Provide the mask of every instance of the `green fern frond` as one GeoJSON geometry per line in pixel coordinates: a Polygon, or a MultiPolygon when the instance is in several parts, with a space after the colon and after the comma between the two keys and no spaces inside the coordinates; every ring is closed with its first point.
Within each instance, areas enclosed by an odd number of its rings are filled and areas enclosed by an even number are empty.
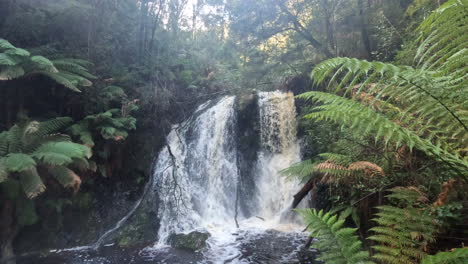
{"type": "Polygon", "coordinates": [[[40,122],[37,131],[31,133],[31,136],[37,137],[41,137],[55,133],[59,132],[73,123],[73,119],[69,117],[60,117],[52,119],[46,121],[40,122]]]}
{"type": "Polygon", "coordinates": [[[5,131],[0,133],[0,157],[2,157],[8,154],[9,144],[9,135],[8,131],[5,131]]]}
{"type": "Polygon", "coordinates": [[[29,199],[33,199],[46,190],[46,188],[44,184],[35,167],[33,167],[33,168],[19,172],[19,176],[21,184],[22,187],[26,195],[29,199]]]}
{"type": "Polygon", "coordinates": [[[9,55],[4,53],[0,53],[0,66],[14,66],[18,64],[17,61],[15,61],[13,57],[9,55]]]}
{"type": "Polygon", "coordinates": [[[5,40],[0,39],[0,51],[5,50],[0,53],[0,80],[10,80],[22,77],[26,75],[32,75],[37,74],[46,76],[59,84],[74,91],[79,92],[78,86],[92,86],[90,79],[94,79],[98,78],[89,72],[87,67],[91,66],[92,64],[83,60],[73,59],[62,59],[52,61],[42,56],[30,56],[31,54],[26,50],[15,47],[5,40]]]}
{"type": "Polygon", "coordinates": [[[398,187],[391,189],[391,193],[385,197],[392,199],[395,199],[399,201],[401,201],[407,204],[417,205],[423,203],[427,203],[428,199],[424,193],[418,189],[413,187],[398,187]]]}
{"type": "Polygon", "coordinates": [[[70,142],[48,142],[48,143],[41,145],[32,155],[47,164],[54,165],[64,165],[68,164],[72,162],[71,158],[85,158],[90,157],[91,153],[89,148],[83,145],[70,142]],[[64,163],[58,164],[53,164],[54,161],[64,163]],[[66,156],[69,159],[65,159],[66,156]]]}
{"type": "Polygon", "coordinates": [[[67,88],[76,92],[81,92],[81,90],[77,88],[78,83],[73,83],[74,80],[71,80],[58,73],[53,73],[45,71],[38,71],[37,74],[43,75],[51,79],[57,83],[67,88]]]}
{"type": "Polygon", "coordinates": [[[26,57],[29,57],[30,55],[29,51],[25,50],[26,49],[16,48],[12,48],[7,50],[3,53],[14,56],[26,57]]]}
{"type": "Polygon", "coordinates": [[[70,131],[72,135],[79,137],[80,142],[92,148],[95,144],[92,134],[87,123],[89,122],[81,122],[79,123],[74,125],[70,127],[70,131]]]}
{"type": "Polygon", "coordinates": [[[4,39],[0,38],[0,50],[4,50],[13,49],[15,48],[11,43],[4,39]]]}
{"type": "Polygon", "coordinates": [[[0,183],[1,183],[8,179],[9,173],[7,169],[5,164],[4,163],[4,158],[0,158],[0,183]]]}
{"type": "MultiPolygon", "coordinates": [[[[465,0],[452,0],[444,4],[436,10],[427,18],[422,22],[418,29],[422,33],[421,38],[422,43],[417,51],[416,58],[418,60],[418,64],[422,64],[422,68],[430,68],[440,67],[444,68],[446,66],[444,58],[446,58],[460,50],[460,46],[465,49],[467,39],[466,32],[468,28],[466,22],[466,15],[468,7],[468,2],[465,0]]],[[[463,57],[462,59],[467,63],[467,57],[463,57]]]]}
{"type": "Polygon", "coordinates": [[[414,132],[406,128],[391,120],[383,114],[375,112],[371,109],[351,99],[327,93],[319,92],[308,92],[299,96],[299,98],[306,99],[311,99],[324,104],[313,109],[316,110],[304,117],[319,121],[326,120],[345,125],[358,132],[363,135],[373,135],[376,141],[381,140],[387,144],[390,142],[398,145],[405,144],[411,148],[416,148],[424,152],[428,155],[448,165],[450,168],[457,167],[459,171],[465,171],[468,167],[468,161],[465,160],[455,151],[439,144],[434,144],[428,140],[422,138],[414,132]]]}
{"type": "Polygon", "coordinates": [[[457,248],[447,252],[440,252],[434,255],[431,255],[426,257],[422,260],[421,264],[461,264],[468,263],[468,247],[463,247],[465,248],[457,248]]]}
{"type": "MultiPolygon", "coordinates": [[[[355,114],[343,112],[348,109],[355,110],[354,106],[332,99],[327,101],[325,106],[315,107],[309,117],[331,120],[358,129],[368,135],[373,134],[376,139],[382,138],[387,142],[392,142],[397,145],[409,144],[410,148],[414,146],[443,162],[459,175],[466,175],[467,167],[464,151],[468,148],[468,111],[466,103],[468,99],[468,49],[466,45],[468,37],[464,32],[468,29],[466,18],[468,0],[449,0],[421,24],[418,30],[421,34],[419,47],[416,55],[417,67],[401,66],[380,62],[372,62],[350,58],[335,58],[322,62],[313,69],[312,77],[315,83],[322,83],[328,80],[330,89],[333,85],[333,91],[356,102],[378,114],[367,112],[358,119],[352,119],[345,116],[355,114]],[[360,123],[363,117],[372,125],[364,129],[360,123]],[[371,115],[375,117],[384,117],[387,121],[382,123],[380,118],[375,121],[365,117],[371,115]],[[391,131],[381,125],[391,125],[391,131]],[[339,112],[334,108],[340,108],[339,112]]],[[[326,97],[312,93],[302,95],[301,98],[326,97]]]]}
{"type": "Polygon", "coordinates": [[[81,184],[81,180],[79,176],[77,175],[71,170],[66,167],[62,166],[55,166],[57,167],[52,167],[48,169],[49,173],[56,178],[59,183],[66,188],[71,188],[76,192],[79,188],[81,184]]]}
{"type": "Polygon", "coordinates": [[[5,81],[15,79],[21,77],[25,74],[24,68],[22,66],[16,65],[12,65],[14,66],[6,67],[1,67],[0,65],[0,81],[5,81]]]}
{"type": "Polygon", "coordinates": [[[387,205],[378,207],[379,211],[376,215],[377,217],[373,219],[378,225],[370,229],[374,234],[367,238],[379,243],[373,247],[377,253],[372,257],[385,263],[417,263],[427,255],[425,249],[429,243],[434,242],[434,238],[437,228],[434,218],[431,214],[427,207],[415,207],[415,201],[422,202],[427,202],[423,193],[416,189],[410,187],[408,188],[395,188],[391,190],[392,193],[386,197],[396,201],[401,207],[387,205]]]}
{"type": "Polygon", "coordinates": [[[89,72],[86,66],[82,66],[81,64],[75,62],[77,61],[73,59],[61,59],[59,60],[53,60],[52,62],[57,69],[61,72],[68,72],[77,75],[77,76],[81,76],[88,79],[96,79],[97,77],[89,73],[89,72]]]}
{"type": "Polygon", "coordinates": [[[369,260],[369,253],[362,249],[362,243],[355,234],[356,229],[343,227],[344,220],[339,218],[335,215],[321,211],[307,209],[302,210],[297,210],[304,218],[305,222],[308,226],[308,230],[311,232],[311,236],[315,237],[318,241],[313,244],[314,248],[317,248],[320,252],[320,257],[317,259],[328,263],[341,263],[345,264],[362,263],[374,263],[369,260]]]}
{"type": "Polygon", "coordinates": [[[7,171],[12,173],[16,172],[20,172],[28,170],[30,170],[36,166],[37,165],[35,161],[30,155],[19,153],[10,153],[4,159],[3,163],[7,171]]]}
{"type": "Polygon", "coordinates": [[[32,56],[30,59],[32,63],[34,63],[35,66],[38,70],[45,71],[53,73],[57,73],[58,71],[55,67],[53,63],[48,59],[42,56],[32,56]]]}
{"type": "Polygon", "coordinates": [[[303,181],[309,178],[316,171],[315,167],[316,163],[311,160],[306,160],[296,163],[295,163],[288,167],[280,171],[280,173],[289,177],[297,177],[303,181]]]}

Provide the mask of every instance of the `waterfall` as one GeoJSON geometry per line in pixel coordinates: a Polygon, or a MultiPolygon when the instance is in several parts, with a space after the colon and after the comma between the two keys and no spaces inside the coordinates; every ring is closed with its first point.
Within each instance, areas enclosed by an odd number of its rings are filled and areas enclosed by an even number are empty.
{"type": "MultiPolygon", "coordinates": [[[[289,180],[279,174],[279,170],[283,169],[300,160],[300,150],[296,134],[296,113],[293,93],[276,92],[259,92],[257,98],[258,114],[256,123],[260,142],[256,160],[251,167],[249,186],[241,184],[239,162],[244,161],[239,156],[238,127],[236,98],[232,96],[224,97],[217,101],[210,101],[200,106],[189,120],[174,126],[167,138],[167,146],[160,152],[155,168],[152,190],[158,194],[158,216],[160,223],[156,248],[166,247],[172,233],[186,233],[197,230],[207,231],[212,235],[208,240],[209,250],[204,251],[204,258],[214,263],[222,263],[226,260],[233,260],[241,255],[240,245],[268,229],[287,231],[296,231],[301,229],[291,217],[291,206],[294,194],[300,187],[298,182],[289,180]],[[255,208],[247,218],[240,213],[237,195],[242,194],[241,185],[254,191],[253,197],[241,197],[255,208]]],[[[240,260],[234,263],[245,263],[240,260]]]]}
{"type": "Polygon", "coordinates": [[[294,100],[294,96],[291,92],[285,93],[277,91],[273,92],[261,92],[258,99],[259,109],[260,130],[261,148],[258,155],[258,163],[257,167],[258,173],[257,187],[258,207],[258,214],[262,217],[273,221],[279,223],[281,216],[283,216],[289,211],[293,195],[298,191],[299,185],[298,180],[290,180],[279,174],[279,171],[300,160],[300,147],[296,135],[296,112],[294,100]]]}
{"type": "Polygon", "coordinates": [[[159,216],[160,220],[159,241],[163,243],[171,233],[185,232],[209,226],[234,225],[235,209],[238,175],[236,163],[237,157],[235,146],[235,135],[236,116],[234,107],[235,97],[223,97],[214,105],[210,102],[204,104],[198,108],[195,114],[197,117],[174,127],[167,139],[167,145],[160,154],[156,167],[154,189],[158,191],[160,199],[159,216]]]}
{"type": "MultiPolygon", "coordinates": [[[[299,261],[299,254],[308,238],[307,234],[301,231],[304,227],[291,208],[293,196],[300,188],[299,180],[290,180],[281,175],[279,171],[300,160],[300,149],[296,134],[296,113],[293,93],[274,92],[259,92],[256,97],[249,96],[247,105],[232,95],[203,103],[188,120],[174,126],[166,139],[166,145],[160,152],[154,167],[153,177],[149,181],[141,198],[126,215],[92,245],[52,251],[58,254],[96,250],[117,230],[121,227],[140,205],[150,206],[150,211],[156,211],[159,224],[158,239],[154,246],[142,249],[138,254],[138,258],[159,263],[233,263],[237,264],[252,263],[295,263],[299,261]],[[184,253],[168,246],[172,234],[189,233],[193,231],[209,232],[210,236],[206,242],[208,246],[200,252],[184,253]]],[[[79,252],[77,263],[82,263],[83,254],[79,252]]],[[[100,257],[91,263],[103,263],[100,257]]]]}

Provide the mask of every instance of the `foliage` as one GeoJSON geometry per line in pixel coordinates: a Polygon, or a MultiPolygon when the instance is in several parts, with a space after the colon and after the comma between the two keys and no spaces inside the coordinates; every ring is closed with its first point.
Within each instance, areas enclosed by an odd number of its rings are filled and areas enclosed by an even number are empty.
{"type": "Polygon", "coordinates": [[[136,119],[129,114],[138,108],[133,104],[129,104],[130,109],[126,110],[122,109],[110,109],[105,112],[93,115],[88,115],[80,122],[70,127],[71,135],[77,136],[82,143],[90,147],[94,147],[95,143],[92,135],[93,131],[97,131],[103,139],[111,139],[116,141],[120,141],[126,139],[128,135],[128,131],[136,129],[136,119]]]}
{"type": "Polygon", "coordinates": [[[373,247],[377,253],[372,258],[388,263],[413,263],[417,262],[424,257],[429,243],[434,242],[435,231],[437,230],[434,218],[427,206],[427,199],[421,191],[413,187],[405,188],[393,188],[391,193],[387,197],[391,199],[395,199],[399,206],[393,206],[387,205],[377,207],[379,212],[374,220],[378,225],[370,229],[375,233],[368,238],[379,243],[373,247]]]}
{"type": "Polygon", "coordinates": [[[349,264],[356,263],[375,263],[370,261],[368,252],[362,249],[362,243],[355,234],[356,229],[343,227],[345,220],[329,213],[324,213],[321,209],[320,211],[307,209],[297,211],[303,216],[305,221],[312,236],[318,240],[312,245],[320,251],[320,257],[317,259],[329,263],[336,263],[349,264]]]}
{"type": "Polygon", "coordinates": [[[466,263],[467,260],[468,262],[468,248],[464,247],[465,248],[457,248],[452,250],[448,252],[440,252],[435,255],[429,256],[428,256],[422,260],[421,264],[459,264],[466,263]]]}
{"type": "MultiPolygon", "coordinates": [[[[427,242],[432,241],[436,228],[433,220],[426,212],[424,206],[427,198],[417,188],[395,188],[388,197],[394,199],[402,204],[409,205],[404,208],[393,206],[381,206],[376,221],[379,225],[371,229],[377,234],[370,237],[371,240],[378,241],[380,245],[373,246],[377,253],[371,257],[376,259],[381,263],[420,263],[425,264],[434,263],[464,263],[468,258],[467,248],[458,248],[448,252],[440,252],[434,255],[427,255],[426,250],[427,242]],[[417,208],[412,205],[424,205],[417,208]]],[[[362,243],[355,234],[356,229],[344,227],[345,219],[349,214],[350,210],[345,210],[339,217],[331,212],[318,211],[314,209],[297,210],[303,216],[311,235],[318,240],[312,246],[320,251],[320,259],[326,263],[375,263],[369,258],[369,253],[362,248],[362,243]]]]}
{"type": "Polygon", "coordinates": [[[282,174],[290,176],[299,177],[303,179],[308,179],[312,176],[314,172],[319,172],[321,176],[321,181],[324,183],[339,182],[350,184],[358,177],[363,177],[368,178],[376,176],[384,176],[384,171],[380,166],[368,161],[362,161],[350,162],[349,156],[333,153],[323,153],[318,155],[326,160],[321,162],[319,161],[314,162],[311,160],[307,160],[296,163],[281,171],[282,174]]]}
{"type": "Polygon", "coordinates": [[[318,120],[330,120],[348,126],[362,134],[374,136],[375,140],[383,140],[386,144],[391,143],[397,146],[404,144],[422,150],[429,156],[445,164],[457,177],[463,177],[468,167],[465,155],[468,137],[466,137],[468,129],[466,123],[468,119],[466,106],[467,96],[467,74],[466,67],[459,67],[468,63],[466,49],[459,42],[464,29],[461,22],[465,18],[466,3],[462,1],[448,1],[418,27],[421,34],[421,42],[416,57],[418,68],[407,66],[398,66],[387,63],[344,58],[329,59],[315,67],[311,75],[317,84],[329,79],[329,86],[335,86],[334,92],[341,95],[335,95],[319,92],[308,92],[299,97],[306,99],[314,99],[324,104],[315,108],[307,117],[318,120]],[[449,25],[452,30],[445,30],[449,25]],[[455,42],[446,41],[454,38],[455,42]],[[342,81],[336,82],[339,77],[342,81]]]}
{"type": "Polygon", "coordinates": [[[91,64],[88,62],[83,60],[73,59],[64,59],[50,60],[42,56],[31,56],[31,53],[27,50],[15,47],[6,40],[0,38],[0,81],[5,81],[20,78],[26,78],[35,75],[42,75],[47,77],[59,84],[67,88],[77,92],[81,92],[78,87],[83,86],[85,87],[93,85],[90,79],[96,79],[94,75],[90,74],[87,68],[91,64]]]}
{"type": "Polygon", "coordinates": [[[15,125],[7,131],[0,133],[0,164],[2,175],[2,181],[19,181],[26,196],[31,199],[36,197],[45,191],[46,187],[43,181],[44,175],[39,175],[38,168],[44,169],[66,188],[70,187],[77,191],[80,185],[81,180],[74,172],[68,168],[77,164],[87,164],[87,159],[91,157],[91,150],[85,146],[71,142],[69,137],[59,132],[71,124],[72,120],[70,118],[64,117],[41,122],[33,121],[25,121],[15,125]]]}
{"type": "MultiPolygon", "coordinates": [[[[319,91],[307,92],[297,97],[315,102],[305,116],[306,122],[315,121],[319,124],[330,121],[341,126],[341,131],[352,131],[348,134],[341,134],[342,138],[349,137],[357,142],[352,147],[323,158],[316,157],[288,168],[284,172],[291,175],[297,175],[310,179],[311,175],[321,181],[335,175],[329,183],[329,191],[338,197],[332,206],[352,212],[355,207],[363,218],[375,213],[373,208],[379,209],[371,225],[366,218],[356,223],[362,236],[370,239],[374,254],[371,258],[380,263],[429,263],[438,261],[449,263],[463,263],[466,255],[464,248],[434,255],[428,255],[434,248],[438,232],[447,232],[453,223],[463,221],[465,190],[455,183],[467,181],[468,169],[467,148],[468,144],[467,73],[468,57],[466,51],[466,19],[467,1],[449,0],[435,11],[417,28],[417,46],[414,51],[408,50],[406,54],[414,54],[414,66],[404,66],[383,62],[362,60],[351,58],[335,58],[327,60],[314,67],[311,76],[319,91]],[[360,188],[359,184],[348,185],[350,190],[341,197],[346,181],[339,182],[335,180],[349,177],[349,166],[356,160],[365,160],[377,164],[385,173],[374,191],[368,184],[365,189],[368,194],[360,195],[359,201],[354,198],[360,188]],[[389,186],[411,186],[393,188],[388,196],[382,197],[382,192],[389,186]],[[464,202],[448,202],[448,198],[457,196],[464,202]],[[371,233],[369,237],[365,236],[367,231],[371,233]]],[[[326,227],[316,224],[320,232],[328,232],[326,227]]],[[[334,249],[334,253],[338,255],[341,249],[334,249]]]]}

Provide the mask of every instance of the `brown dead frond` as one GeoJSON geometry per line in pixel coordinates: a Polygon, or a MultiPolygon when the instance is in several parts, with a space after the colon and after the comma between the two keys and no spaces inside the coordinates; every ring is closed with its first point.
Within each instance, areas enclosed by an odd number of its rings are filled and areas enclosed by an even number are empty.
{"type": "Polygon", "coordinates": [[[370,176],[378,175],[383,176],[384,176],[384,172],[382,168],[374,163],[366,161],[359,161],[353,163],[348,166],[348,169],[353,170],[359,170],[363,171],[365,175],[370,176]]]}
{"type": "Polygon", "coordinates": [[[324,183],[331,183],[341,181],[348,184],[352,183],[355,179],[358,172],[363,172],[365,176],[372,177],[376,175],[383,176],[384,172],[381,167],[371,162],[365,161],[360,161],[352,163],[347,167],[334,163],[330,160],[320,163],[315,166],[315,170],[316,169],[323,172],[324,174],[321,181],[324,183]]]}
{"type": "Polygon", "coordinates": [[[439,194],[437,199],[434,203],[433,206],[436,207],[442,206],[446,204],[448,197],[456,182],[456,180],[452,178],[446,182],[444,182],[442,186],[442,190],[439,194]]]}

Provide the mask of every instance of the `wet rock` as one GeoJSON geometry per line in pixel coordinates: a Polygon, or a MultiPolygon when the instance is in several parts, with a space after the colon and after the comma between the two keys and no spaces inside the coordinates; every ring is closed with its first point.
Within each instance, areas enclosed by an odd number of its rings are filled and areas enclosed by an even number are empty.
{"type": "Polygon", "coordinates": [[[170,245],[174,248],[179,249],[183,249],[187,250],[196,251],[202,249],[206,247],[206,242],[210,235],[208,232],[204,232],[194,231],[187,234],[173,234],[169,237],[168,241],[170,245]]]}

